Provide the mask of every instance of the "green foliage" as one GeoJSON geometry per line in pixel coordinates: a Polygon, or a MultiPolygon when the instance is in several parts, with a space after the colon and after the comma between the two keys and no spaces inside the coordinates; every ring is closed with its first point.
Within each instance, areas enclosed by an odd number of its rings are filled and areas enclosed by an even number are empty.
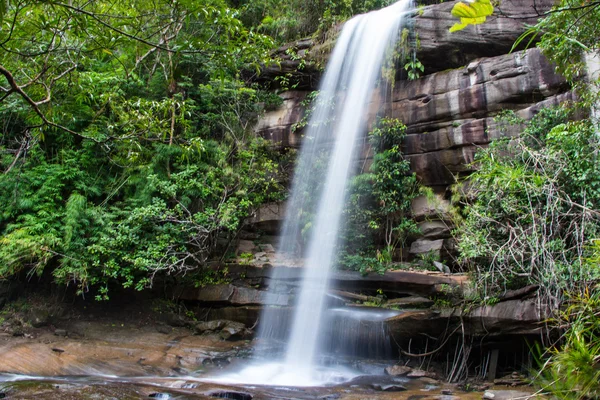
{"type": "MultiPolygon", "coordinates": [[[[568,400],[595,399],[600,398],[600,334],[600,288],[592,286],[587,288],[578,294],[572,294],[567,302],[567,306],[561,314],[558,324],[569,327],[562,339],[562,346],[549,350],[546,359],[541,364],[542,369],[536,379],[536,383],[555,398],[568,400]]],[[[595,253],[597,258],[599,253],[597,248],[595,253]]]]}
{"type": "Polygon", "coordinates": [[[385,7],[393,2],[389,0],[327,0],[323,1],[313,0],[304,1],[298,0],[285,1],[279,0],[247,0],[241,9],[241,18],[247,26],[257,26],[260,31],[270,35],[280,41],[285,42],[311,35],[317,31],[324,32],[335,24],[345,20],[354,15],[385,7]]]}
{"type": "MultiPolygon", "coordinates": [[[[471,269],[479,298],[493,299],[504,290],[531,284],[539,285],[540,304],[555,312],[557,317],[549,321],[552,327],[564,333],[560,341],[547,350],[539,350],[541,370],[535,379],[542,391],[557,399],[600,399],[600,288],[597,284],[600,280],[600,214],[598,121],[593,114],[586,118],[580,112],[578,121],[571,121],[567,107],[541,111],[532,121],[526,123],[509,112],[503,113],[502,125],[524,125],[525,129],[521,137],[498,141],[477,155],[477,170],[466,190],[457,189],[458,197],[463,196],[465,206],[462,217],[456,220],[460,261],[471,269]]],[[[587,112],[598,105],[598,82],[582,79],[586,72],[585,55],[599,52],[599,34],[600,2],[594,1],[563,0],[534,26],[530,27],[514,44],[513,50],[525,43],[527,47],[540,38],[538,46],[577,91],[580,99],[578,106],[587,112]]]]}
{"type": "Polygon", "coordinates": [[[439,270],[435,267],[434,262],[439,262],[440,258],[439,253],[435,251],[431,251],[431,252],[420,254],[418,258],[419,258],[420,264],[428,270],[435,271],[439,270]]]}
{"type": "Polygon", "coordinates": [[[372,256],[366,255],[363,253],[355,254],[351,254],[345,253],[340,261],[341,265],[350,270],[358,271],[362,274],[366,274],[370,272],[374,272],[382,274],[388,269],[382,264],[381,264],[377,258],[372,256]]]}
{"type": "Polygon", "coordinates": [[[250,265],[253,259],[254,259],[254,255],[253,254],[248,252],[249,253],[243,253],[239,255],[240,264],[243,265],[250,265]]]}
{"type": "Polygon", "coordinates": [[[398,74],[398,70],[405,70],[406,76],[409,80],[416,80],[424,73],[425,69],[424,65],[417,59],[416,54],[420,45],[420,41],[417,34],[414,29],[404,28],[400,34],[400,38],[393,49],[387,51],[384,60],[382,68],[382,77],[389,86],[393,88],[397,79],[398,74]]]}
{"type": "Polygon", "coordinates": [[[547,300],[558,307],[564,290],[600,278],[600,267],[583,264],[581,256],[597,236],[600,226],[597,209],[600,203],[598,149],[598,141],[593,125],[587,120],[574,122],[567,119],[568,113],[565,109],[543,110],[528,124],[521,137],[496,141],[487,149],[480,151],[476,157],[477,171],[470,177],[466,192],[462,193],[466,201],[463,213],[456,222],[455,234],[458,238],[459,262],[475,273],[475,277],[485,296],[492,296],[505,290],[529,284],[539,284],[547,300]]]}
{"type": "Polygon", "coordinates": [[[452,32],[460,31],[470,25],[475,25],[484,23],[488,16],[492,15],[494,11],[494,8],[490,0],[476,0],[466,4],[461,2],[455,4],[451,12],[454,17],[460,18],[460,22],[453,25],[448,31],[452,32]]]}
{"type": "Polygon", "coordinates": [[[327,114],[328,119],[322,120],[312,119],[313,114],[317,108],[324,108],[332,112],[335,108],[335,98],[331,97],[327,97],[319,91],[311,91],[301,103],[304,110],[304,114],[300,120],[292,126],[292,131],[294,132],[307,127],[312,122],[312,127],[323,126],[328,126],[334,122],[333,117],[331,117],[329,112],[323,114],[327,114]]]}
{"type": "Polygon", "coordinates": [[[346,255],[341,261],[345,267],[363,272],[374,271],[382,273],[391,266],[395,251],[403,248],[409,236],[417,232],[416,223],[408,217],[412,200],[418,192],[415,174],[410,173],[410,164],[404,159],[401,149],[402,141],[405,135],[405,127],[399,120],[383,118],[369,134],[369,141],[374,153],[369,172],[357,175],[351,183],[348,205],[345,210],[346,226],[342,235],[345,241],[346,255]],[[376,251],[377,243],[383,243],[384,247],[376,251]]]}
{"type": "Polygon", "coordinates": [[[415,59],[408,62],[404,65],[404,69],[407,71],[409,80],[415,80],[419,78],[424,71],[424,66],[419,60],[415,59]]]}
{"type": "Polygon", "coordinates": [[[264,202],[282,199],[280,154],[274,152],[267,141],[254,136],[251,128],[264,108],[278,105],[281,100],[239,80],[239,70],[267,62],[272,40],[245,27],[224,1],[184,2],[51,3],[28,0],[9,4],[0,36],[4,95],[0,99],[0,117],[3,122],[0,158],[0,279],[26,272],[52,275],[57,283],[75,285],[83,293],[95,287],[98,300],[108,298],[109,288],[115,284],[140,290],[152,284],[154,277],[200,270],[198,281],[207,280],[201,271],[207,260],[221,257],[249,214],[264,202]],[[22,90],[8,90],[12,78],[22,90]]]}
{"type": "Polygon", "coordinates": [[[600,19],[600,3],[593,1],[584,2],[577,0],[561,0],[548,14],[535,25],[530,27],[515,43],[513,50],[527,39],[527,46],[531,45],[536,39],[540,40],[537,45],[551,61],[555,63],[557,72],[565,76],[579,91],[583,101],[588,105],[597,103],[597,90],[590,91],[588,85],[581,79],[586,72],[586,67],[584,55],[588,53],[597,53],[600,49],[600,44],[598,40],[600,36],[600,27],[598,23],[600,19]]]}

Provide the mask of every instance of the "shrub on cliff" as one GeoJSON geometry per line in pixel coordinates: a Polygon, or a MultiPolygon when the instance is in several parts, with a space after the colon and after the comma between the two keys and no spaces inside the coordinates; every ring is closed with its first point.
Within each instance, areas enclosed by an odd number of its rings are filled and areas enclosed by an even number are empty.
{"type": "Polygon", "coordinates": [[[416,222],[410,218],[411,201],[419,192],[415,174],[410,172],[410,164],[404,157],[401,147],[405,134],[406,126],[396,119],[383,118],[369,134],[369,143],[374,154],[372,163],[367,171],[356,176],[351,183],[349,200],[345,210],[346,226],[342,233],[346,255],[342,258],[342,264],[351,269],[357,269],[363,272],[376,271],[382,273],[391,266],[393,258],[397,257],[396,253],[402,251],[408,238],[418,232],[416,222]]]}
{"type": "Polygon", "coordinates": [[[560,306],[564,291],[588,284],[600,278],[600,266],[586,264],[583,258],[600,231],[600,164],[597,159],[599,149],[594,126],[590,121],[568,121],[565,109],[560,109],[544,110],[533,119],[520,137],[495,141],[488,149],[481,150],[476,157],[477,171],[470,177],[465,189],[457,188],[467,200],[454,233],[458,239],[459,261],[465,268],[473,272],[475,281],[485,296],[495,296],[507,290],[531,284],[540,285],[544,299],[553,310],[560,306]]]}

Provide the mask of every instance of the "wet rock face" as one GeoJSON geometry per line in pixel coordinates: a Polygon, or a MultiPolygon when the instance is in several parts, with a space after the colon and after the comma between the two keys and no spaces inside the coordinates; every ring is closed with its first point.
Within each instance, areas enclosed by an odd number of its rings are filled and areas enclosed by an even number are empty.
{"type": "Polygon", "coordinates": [[[496,9],[494,15],[488,18],[484,24],[469,27],[459,32],[450,33],[448,29],[456,22],[450,11],[455,3],[451,2],[433,5],[425,8],[415,19],[415,28],[420,42],[417,57],[430,71],[439,71],[468,64],[472,59],[480,57],[487,57],[508,53],[512,47],[515,40],[523,30],[524,24],[534,25],[539,18],[555,4],[556,0],[503,0],[496,9]]]}
{"type": "Polygon", "coordinates": [[[219,305],[232,305],[236,306],[255,305],[287,306],[290,300],[287,295],[278,294],[252,288],[236,286],[229,284],[223,285],[214,285],[202,288],[192,289],[187,289],[179,298],[190,301],[196,301],[201,303],[219,305]]]}
{"type": "Polygon", "coordinates": [[[399,342],[406,338],[415,337],[421,332],[428,332],[431,336],[440,335],[446,330],[451,331],[457,327],[462,326],[466,335],[477,336],[535,335],[542,332],[544,325],[540,323],[546,316],[545,310],[540,309],[535,300],[512,300],[501,302],[492,306],[477,307],[468,314],[464,314],[461,309],[430,310],[406,312],[387,321],[389,331],[399,342]]]}
{"type": "MultiPolygon", "coordinates": [[[[457,20],[451,14],[453,2],[441,3],[428,0],[420,2],[428,5],[417,12],[414,16],[414,31],[419,43],[416,56],[425,66],[427,74],[463,66],[477,58],[496,56],[510,51],[515,41],[524,30],[526,25],[532,25],[556,4],[556,0],[503,0],[496,8],[494,15],[488,18],[484,24],[469,27],[459,32],[450,33],[449,29],[457,20]]],[[[297,89],[308,91],[317,90],[323,69],[332,48],[331,43],[323,45],[309,38],[281,46],[274,54],[281,62],[266,67],[259,76],[252,77],[255,81],[277,86],[276,77],[285,76],[296,84],[297,89]]],[[[340,24],[332,28],[329,36],[333,37],[344,25],[340,24]]]]}
{"type": "Polygon", "coordinates": [[[296,132],[293,128],[302,118],[304,114],[304,108],[301,104],[309,92],[295,91],[281,93],[283,104],[277,110],[266,112],[262,118],[258,121],[255,131],[264,138],[283,148],[299,148],[301,144],[301,137],[300,132],[296,132]]]}
{"type": "MultiPolygon", "coordinates": [[[[423,236],[409,249],[412,257],[431,252],[447,258],[453,254],[454,243],[450,240],[452,226],[447,199],[449,186],[472,173],[476,151],[498,138],[516,136],[523,128],[517,124],[509,126],[494,119],[502,110],[512,110],[519,117],[525,120],[531,119],[539,110],[576,99],[564,78],[555,74],[553,65],[535,48],[509,53],[515,41],[526,28],[525,24],[532,24],[555,4],[555,0],[505,0],[497,7],[494,15],[483,24],[468,27],[462,31],[451,33],[447,30],[455,21],[450,12],[454,2],[438,4],[431,2],[415,16],[414,28],[419,38],[417,57],[425,66],[425,77],[411,81],[401,80],[396,82],[392,93],[378,93],[368,108],[373,122],[381,113],[400,119],[407,127],[407,136],[404,143],[404,152],[421,183],[432,188],[440,200],[434,202],[421,198],[413,204],[413,216],[419,223],[423,236]]],[[[302,103],[309,90],[317,89],[318,70],[302,69],[299,74],[313,74],[313,79],[299,90],[282,93],[283,105],[280,109],[267,113],[255,128],[258,133],[282,148],[299,148],[303,132],[291,128],[302,119],[303,109],[302,103]]],[[[260,218],[250,222],[257,226],[264,225],[274,233],[277,220],[271,216],[269,222],[260,218]]],[[[372,154],[367,144],[362,150],[358,162],[362,165],[368,165],[372,154]]],[[[303,40],[297,47],[310,59],[311,43],[303,40]]],[[[286,74],[293,65],[287,61],[281,69],[286,74]]]]}
{"type": "Polygon", "coordinates": [[[498,138],[518,134],[520,126],[508,127],[495,121],[493,116],[502,110],[511,109],[525,119],[531,118],[538,110],[569,99],[570,95],[561,95],[568,89],[565,79],[559,76],[538,49],[531,49],[526,51],[473,61],[468,66],[427,76],[416,81],[406,81],[397,83],[389,112],[408,126],[405,152],[413,169],[424,184],[432,186],[446,186],[455,182],[455,175],[471,171],[470,164],[478,147],[498,138]]]}

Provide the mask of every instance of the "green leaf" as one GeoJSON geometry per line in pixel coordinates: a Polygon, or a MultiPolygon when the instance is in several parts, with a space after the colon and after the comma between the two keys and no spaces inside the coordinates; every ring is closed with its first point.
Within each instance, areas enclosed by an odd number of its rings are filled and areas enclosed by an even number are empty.
{"type": "Polygon", "coordinates": [[[8,7],[8,1],[6,0],[0,0],[0,21],[2,21],[8,7]]]}
{"type": "Polygon", "coordinates": [[[451,32],[455,32],[463,29],[469,25],[475,25],[484,23],[488,16],[492,15],[494,11],[494,8],[490,2],[490,0],[475,0],[475,2],[467,4],[460,2],[455,5],[451,11],[452,15],[460,19],[460,22],[453,25],[449,30],[451,32]]]}

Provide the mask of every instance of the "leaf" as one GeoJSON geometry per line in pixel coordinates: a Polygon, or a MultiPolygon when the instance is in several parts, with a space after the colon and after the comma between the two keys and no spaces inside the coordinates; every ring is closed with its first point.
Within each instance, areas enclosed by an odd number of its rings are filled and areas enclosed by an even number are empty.
{"type": "Polygon", "coordinates": [[[3,18],[5,13],[6,13],[8,6],[8,1],[6,0],[0,0],[0,20],[1,22],[3,18]]]}
{"type": "Polygon", "coordinates": [[[454,17],[460,18],[460,22],[455,23],[449,30],[451,32],[455,32],[463,29],[469,25],[475,25],[484,23],[488,16],[492,15],[494,11],[494,8],[490,2],[490,0],[476,0],[469,4],[461,2],[458,3],[452,8],[451,13],[454,17]]]}
{"type": "Polygon", "coordinates": [[[539,33],[539,28],[536,26],[530,26],[530,27],[518,37],[511,48],[510,53],[511,53],[519,46],[522,41],[528,37],[530,37],[530,39],[527,44],[525,48],[529,48],[531,44],[538,36],[540,32],[539,33]]]}

